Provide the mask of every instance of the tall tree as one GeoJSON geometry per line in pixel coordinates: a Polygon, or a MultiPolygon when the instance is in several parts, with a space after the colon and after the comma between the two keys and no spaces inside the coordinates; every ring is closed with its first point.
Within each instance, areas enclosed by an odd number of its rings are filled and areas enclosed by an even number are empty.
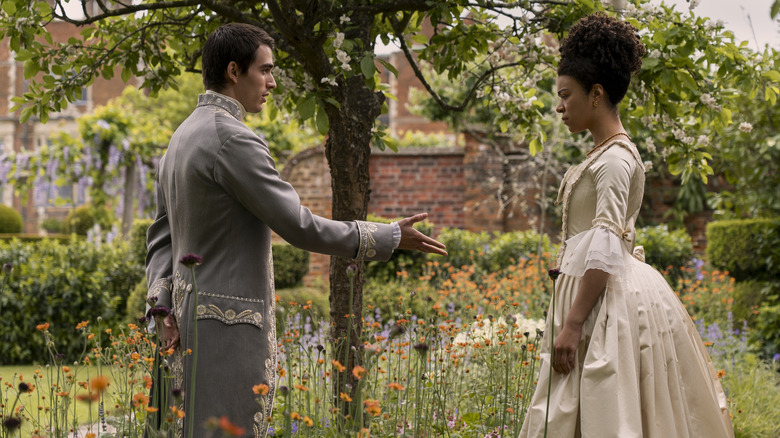
{"type": "MultiPolygon", "coordinates": [[[[326,153],[331,173],[334,220],[365,219],[369,197],[368,161],[371,145],[384,149],[384,129],[376,123],[385,106],[387,88],[380,83],[374,51],[376,39],[399,44],[439,108],[450,113],[466,113],[476,105],[495,109],[497,115],[480,121],[504,132],[513,126],[534,154],[544,146],[550,119],[541,112],[551,107],[550,96],[536,98],[537,88],[550,79],[536,76],[556,62],[555,41],[580,17],[604,6],[592,0],[522,0],[511,2],[484,0],[146,0],[126,1],[81,0],[81,17],[65,14],[64,1],[3,0],[0,21],[0,35],[7,38],[18,61],[23,61],[26,78],[40,77],[23,96],[15,98],[23,120],[36,113],[44,122],[49,112],[58,111],[75,99],[75,92],[98,76],[111,77],[118,68],[125,79],[135,76],[143,79],[143,86],[155,92],[172,83],[181,71],[198,71],[200,50],[208,34],[228,20],[257,25],[268,31],[278,42],[276,77],[280,86],[273,95],[275,107],[295,109],[301,120],[311,120],[320,132],[327,135],[326,153]],[[80,38],[56,45],[44,26],[56,18],[83,27],[80,38]],[[445,76],[451,82],[467,85],[457,90],[439,89],[427,77],[431,74],[445,76]],[[513,72],[525,80],[508,81],[505,72],[513,72]],[[421,31],[423,23],[431,23],[432,35],[421,31]]],[[[659,133],[669,132],[669,121],[684,124],[672,137],[664,136],[669,167],[686,178],[711,174],[709,144],[688,141],[690,128],[719,130],[732,123],[733,112],[727,102],[731,88],[710,81],[713,69],[727,82],[741,80],[766,85],[766,93],[758,97],[774,104],[780,91],[774,78],[744,68],[739,61],[743,48],[731,45],[711,51],[724,29],[697,18],[684,18],[666,8],[649,6],[649,0],[612,1],[643,33],[643,38],[654,45],[640,79],[645,85],[629,110],[650,115],[631,118],[659,133]],[[711,38],[702,43],[699,34],[711,38]]],[[[362,266],[356,273],[353,295],[346,270],[351,260],[331,258],[330,295],[333,340],[348,338],[357,348],[362,308],[362,266]]],[[[341,384],[353,378],[348,371],[340,374],[341,384]]]]}

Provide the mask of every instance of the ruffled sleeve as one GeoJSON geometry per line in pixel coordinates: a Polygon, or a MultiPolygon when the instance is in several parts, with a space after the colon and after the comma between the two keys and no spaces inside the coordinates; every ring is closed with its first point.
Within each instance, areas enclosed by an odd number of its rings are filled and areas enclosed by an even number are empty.
{"type": "Polygon", "coordinates": [[[630,152],[622,147],[612,147],[598,158],[587,170],[596,185],[596,210],[591,229],[581,232],[565,241],[566,250],[560,268],[562,273],[580,278],[588,269],[598,269],[613,275],[621,274],[624,268],[624,257],[630,253],[634,232],[631,225],[627,227],[627,209],[631,176],[634,170],[635,162],[630,152]]]}

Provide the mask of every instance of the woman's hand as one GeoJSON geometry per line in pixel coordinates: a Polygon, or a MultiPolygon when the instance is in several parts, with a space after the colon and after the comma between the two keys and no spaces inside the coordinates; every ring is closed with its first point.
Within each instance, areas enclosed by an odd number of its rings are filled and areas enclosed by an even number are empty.
{"type": "Polygon", "coordinates": [[[561,333],[555,336],[553,356],[553,368],[557,373],[568,374],[574,369],[577,349],[582,335],[582,325],[573,324],[569,322],[565,323],[561,333]]]}

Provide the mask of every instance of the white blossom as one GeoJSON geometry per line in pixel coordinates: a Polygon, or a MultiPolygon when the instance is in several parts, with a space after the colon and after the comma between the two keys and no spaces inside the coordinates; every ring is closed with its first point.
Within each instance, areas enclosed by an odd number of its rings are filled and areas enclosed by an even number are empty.
{"type": "Polygon", "coordinates": [[[347,23],[351,21],[350,17],[349,17],[346,15],[342,15],[340,18],[340,24],[342,24],[347,23]]]}
{"type": "Polygon", "coordinates": [[[672,130],[672,133],[676,139],[682,141],[685,137],[685,131],[679,128],[677,129],[672,130]]]}
{"type": "Polygon", "coordinates": [[[650,58],[660,58],[661,54],[661,52],[657,49],[653,49],[649,55],[650,58]]]}
{"type": "Polygon", "coordinates": [[[705,93],[700,97],[700,101],[704,104],[712,108],[717,105],[717,100],[707,93],[705,93]]]}
{"type": "Polygon", "coordinates": [[[337,60],[343,64],[349,63],[351,59],[351,58],[346,52],[341,50],[337,50],[336,52],[336,56],[337,60]]]}
{"type": "Polygon", "coordinates": [[[752,124],[751,124],[747,122],[741,122],[739,126],[739,130],[743,132],[747,133],[751,132],[753,128],[752,124]]]}
{"type": "Polygon", "coordinates": [[[110,124],[105,120],[103,119],[99,119],[96,123],[100,128],[105,129],[107,130],[111,128],[110,124]]]}
{"type": "Polygon", "coordinates": [[[336,82],[335,78],[328,76],[330,77],[324,77],[321,79],[321,83],[326,83],[332,86],[337,86],[337,82],[336,82]]]}
{"type": "Polygon", "coordinates": [[[646,161],[643,163],[645,168],[645,172],[649,172],[652,169],[653,165],[652,161],[646,161]]]}
{"type": "Polygon", "coordinates": [[[697,140],[697,143],[707,146],[709,143],[709,137],[705,135],[700,135],[697,140]]]}
{"type": "Polygon", "coordinates": [[[656,147],[652,138],[649,138],[646,142],[646,148],[649,153],[654,154],[656,153],[656,147]]]}
{"type": "Polygon", "coordinates": [[[345,34],[341,32],[337,32],[334,38],[333,43],[333,44],[336,49],[340,48],[343,43],[345,36],[345,34]]]}
{"type": "Polygon", "coordinates": [[[638,10],[637,10],[636,6],[631,3],[629,3],[626,7],[624,13],[628,16],[632,16],[636,14],[637,14],[638,10]]]}

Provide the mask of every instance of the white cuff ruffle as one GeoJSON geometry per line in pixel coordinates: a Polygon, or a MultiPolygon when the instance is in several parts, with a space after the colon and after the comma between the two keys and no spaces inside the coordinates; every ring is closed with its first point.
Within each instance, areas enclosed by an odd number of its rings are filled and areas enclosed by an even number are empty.
{"type": "Polygon", "coordinates": [[[624,267],[624,254],[626,250],[620,237],[613,232],[602,226],[596,226],[572,237],[565,242],[565,252],[561,261],[560,269],[562,273],[575,277],[582,277],[587,270],[598,269],[612,275],[622,274],[624,267]]]}

